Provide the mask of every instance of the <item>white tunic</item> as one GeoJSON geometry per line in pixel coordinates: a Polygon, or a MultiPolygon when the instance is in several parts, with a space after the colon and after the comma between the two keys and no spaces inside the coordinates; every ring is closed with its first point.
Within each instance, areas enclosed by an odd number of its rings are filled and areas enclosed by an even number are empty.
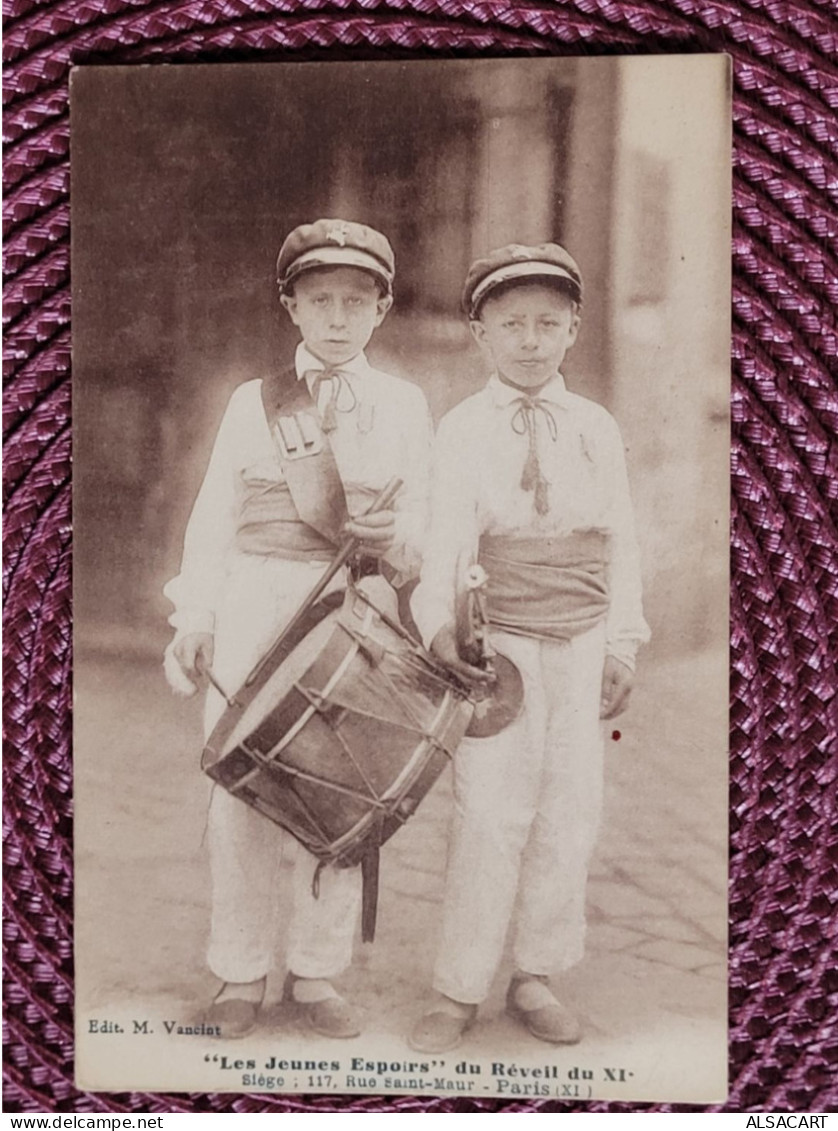
{"type": "MultiPolygon", "coordinates": [[[[396,542],[386,559],[404,577],[418,572],[426,519],[432,427],[426,400],[418,387],[371,367],[363,353],[339,368],[346,377],[337,400],[336,429],[329,436],[343,483],[377,493],[395,475],[405,483],[396,503],[396,542]]],[[[238,482],[242,476],[281,482],[283,475],[262,405],[260,379],[244,383],[233,392],[220,427],[204,480],[187,526],[180,574],[166,585],[163,591],[176,608],[170,619],[179,637],[192,632],[212,632],[228,569],[234,557],[237,526],[238,482]]],[[[313,375],[325,367],[300,343],[294,362],[299,380],[307,373],[311,388],[313,375]]],[[[318,392],[321,408],[331,392],[323,385],[318,392]]]]}

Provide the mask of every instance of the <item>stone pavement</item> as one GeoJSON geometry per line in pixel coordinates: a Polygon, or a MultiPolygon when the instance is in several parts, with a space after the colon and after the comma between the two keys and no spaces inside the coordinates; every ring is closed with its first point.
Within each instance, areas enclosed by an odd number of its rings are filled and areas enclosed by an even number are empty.
{"type": "MultiPolygon", "coordinates": [[[[709,1100],[713,1080],[725,1079],[727,777],[726,728],[726,656],[705,656],[641,662],[632,708],[612,726],[621,736],[608,739],[605,816],[589,886],[589,939],[584,962],[557,982],[563,998],[583,1017],[585,1039],[578,1049],[555,1051],[524,1034],[503,1012],[506,967],[461,1053],[467,1057],[558,1058],[561,1065],[636,1063],[655,1084],[643,1084],[634,1098],[656,1098],[642,1088],[669,1090],[668,1098],[698,1098],[691,1079],[709,1100]]],[[[80,1015],[123,1008],[136,1015],[196,1018],[217,987],[204,965],[209,898],[208,871],[202,842],[209,786],[196,767],[201,740],[199,703],[169,696],[159,664],[141,656],[121,658],[80,650],[76,661],[77,901],[76,946],[80,1015]]],[[[382,852],[379,921],[375,946],[357,946],[357,959],[341,986],[363,1009],[368,1024],[362,1054],[409,1055],[403,1036],[420,1011],[434,959],[451,783],[446,773],[415,816],[382,852]]],[[[303,1039],[276,1006],[283,976],[280,943],[276,968],[269,982],[266,1030],[293,1042],[303,1039]]],[[[346,1042],[340,1052],[354,1055],[346,1042]]]]}

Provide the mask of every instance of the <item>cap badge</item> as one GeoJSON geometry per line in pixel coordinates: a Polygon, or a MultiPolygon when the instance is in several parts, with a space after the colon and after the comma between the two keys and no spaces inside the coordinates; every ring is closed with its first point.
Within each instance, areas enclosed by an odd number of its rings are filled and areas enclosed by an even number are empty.
{"type": "Polygon", "coordinates": [[[516,244],[510,246],[509,253],[514,259],[523,260],[527,260],[531,258],[531,251],[526,247],[516,244]]]}
{"type": "Polygon", "coordinates": [[[326,234],[326,238],[338,244],[341,247],[345,247],[349,230],[348,225],[342,222],[338,222],[330,226],[326,234]]]}

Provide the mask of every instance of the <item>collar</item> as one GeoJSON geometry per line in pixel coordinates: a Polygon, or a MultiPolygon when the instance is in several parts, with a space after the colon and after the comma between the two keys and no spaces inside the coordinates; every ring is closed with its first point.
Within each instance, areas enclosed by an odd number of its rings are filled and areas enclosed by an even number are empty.
{"type": "MultiPolygon", "coordinates": [[[[552,378],[534,395],[536,399],[548,402],[562,409],[567,409],[569,396],[563,376],[559,373],[552,378]]],[[[496,407],[503,408],[517,401],[526,394],[501,381],[496,372],[491,377],[487,386],[496,407]]]]}
{"type": "MultiPolygon", "coordinates": [[[[297,347],[295,357],[295,366],[297,379],[301,379],[306,372],[319,371],[323,370],[327,367],[307,349],[304,342],[300,342],[297,347]]],[[[364,352],[362,351],[353,358],[342,364],[338,367],[342,373],[355,377],[362,377],[369,373],[370,367],[364,352]]]]}

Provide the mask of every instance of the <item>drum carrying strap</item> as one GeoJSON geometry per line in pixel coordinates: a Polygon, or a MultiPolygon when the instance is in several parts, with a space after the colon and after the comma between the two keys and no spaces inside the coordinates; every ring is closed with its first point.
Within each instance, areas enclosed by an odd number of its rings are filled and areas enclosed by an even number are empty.
{"type": "Polygon", "coordinates": [[[362,942],[374,942],[376,926],[379,884],[380,840],[381,833],[379,829],[379,834],[366,850],[361,860],[362,888],[362,905],[361,920],[362,942]]]}
{"type": "Polygon", "coordinates": [[[318,411],[305,379],[298,377],[293,367],[263,380],[261,393],[265,414],[293,503],[302,521],[333,543],[340,541],[343,526],[349,517],[346,496],[334,454],[327,435],[322,429],[318,411]]]}
{"type": "MultiPolygon", "coordinates": [[[[368,842],[360,859],[362,882],[362,896],[361,925],[362,943],[374,942],[377,921],[377,916],[381,838],[382,834],[380,827],[377,832],[368,842]]],[[[311,890],[314,898],[318,900],[320,892],[320,874],[324,867],[328,866],[328,861],[320,860],[313,876],[311,890]]]]}

